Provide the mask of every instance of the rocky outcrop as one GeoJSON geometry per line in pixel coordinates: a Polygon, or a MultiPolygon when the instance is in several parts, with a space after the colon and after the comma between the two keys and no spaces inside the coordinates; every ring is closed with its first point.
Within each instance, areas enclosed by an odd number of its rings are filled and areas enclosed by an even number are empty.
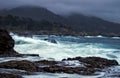
{"type": "Polygon", "coordinates": [[[80,57],[75,57],[77,58],[71,58],[65,59],[61,61],[51,61],[45,60],[37,61],[33,62],[25,60],[19,61],[14,60],[12,61],[4,62],[0,63],[0,68],[4,68],[15,69],[24,70],[28,72],[43,72],[56,73],[60,73],[62,72],[71,74],[75,74],[90,75],[94,74],[95,72],[104,68],[112,66],[118,65],[117,61],[113,60],[108,60],[104,58],[96,57],[88,57],[84,58],[80,57]],[[77,63],[75,66],[75,61],[77,61],[77,63]]]}
{"type": "Polygon", "coordinates": [[[16,57],[29,56],[40,56],[36,54],[20,54],[14,50],[14,48],[15,42],[9,34],[10,33],[5,30],[0,29],[0,57],[16,57]]]}
{"type": "Polygon", "coordinates": [[[86,67],[95,68],[102,68],[109,67],[114,65],[118,65],[118,62],[115,60],[109,60],[104,58],[96,57],[88,57],[84,58],[80,57],[77,57],[73,58],[63,59],[63,61],[68,60],[66,61],[71,60],[77,60],[83,63],[87,63],[85,65],[86,67]]]}
{"type": "Polygon", "coordinates": [[[15,42],[6,30],[0,30],[0,56],[11,56],[18,55],[18,53],[13,49],[14,47],[15,42]]]}
{"type": "Polygon", "coordinates": [[[107,67],[118,65],[118,62],[114,60],[109,60],[104,58],[96,57],[88,57],[84,58],[80,57],[75,57],[77,58],[72,58],[64,59],[61,61],[56,61],[58,62],[52,61],[44,61],[46,60],[42,61],[38,61],[34,63],[37,63],[39,66],[39,71],[43,72],[58,73],[58,72],[60,73],[62,72],[72,74],[76,74],[74,73],[78,74],[87,75],[91,75],[95,73],[97,71],[107,67]],[[75,61],[77,61],[77,65],[75,65],[75,61]],[[44,63],[44,68],[43,66],[44,63]],[[42,64],[42,68],[41,66],[42,64]]]}
{"type": "Polygon", "coordinates": [[[104,58],[94,57],[89,57],[85,58],[79,57],[75,57],[77,58],[71,58],[65,59],[61,61],[51,61],[45,60],[37,61],[33,62],[25,60],[19,61],[14,60],[12,61],[4,62],[0,63],[0,68],[4,68],[13,69],[23,70],[27,71],[26,75],[27,73],[32,74],[34,72],[42,72],[57,73],[62,73],[62,72],[71,74],[75,74],[90,75],[94,74],[95,72],[103,69],[104,68],[112,66],[118,65],[117,61],[113,60],[108,60],[104,58]],[[73,64],[70,63],[75,61],[78,61],[76,62],[78,63],[76,67],[75,63],[71,63],[73,64]]]}

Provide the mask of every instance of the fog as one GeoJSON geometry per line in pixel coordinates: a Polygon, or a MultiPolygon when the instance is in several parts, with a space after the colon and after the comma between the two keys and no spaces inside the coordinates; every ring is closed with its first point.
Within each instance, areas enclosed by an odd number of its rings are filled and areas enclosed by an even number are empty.
{"type": "Polygon", "coordinates": [[[107,20],[111,21],[118,22],[120,23],[120,9],[119,11],[120,7],[120,0],[0,0],[0,9],[7,8],[11,8],[24,5],[30,5],[41,6],[46,8],[57,14],[68,15],[66,14],[76,13],[80,13],[84,14],[89,15],[100,17],[107,20]]]}

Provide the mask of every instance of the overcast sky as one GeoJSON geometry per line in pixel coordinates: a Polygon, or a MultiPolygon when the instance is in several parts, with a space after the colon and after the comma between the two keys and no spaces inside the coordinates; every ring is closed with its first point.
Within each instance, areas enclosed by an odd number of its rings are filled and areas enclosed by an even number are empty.
{"type": "Polygon", "coordinates": [[[111,21],[115,21],[120,23],[120,0],[0,0],[0,8],[7,8],[19,6],[24,5],[33,5],[42,6],[46,8],[47,8],[55,13],[60,14],[68,14],[76,12],[74,13],[80,13],[90,15],[97,16],[111,21]]]}

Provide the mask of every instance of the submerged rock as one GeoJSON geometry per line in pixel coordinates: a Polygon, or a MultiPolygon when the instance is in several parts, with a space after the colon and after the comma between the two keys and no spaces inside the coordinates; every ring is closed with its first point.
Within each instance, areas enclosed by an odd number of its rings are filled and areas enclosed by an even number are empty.
{"type": "Polygon", "coordinates": [[[57,44],[57,41],[53,39],[44,39],[44,40],[52,43],[57,44]]]}

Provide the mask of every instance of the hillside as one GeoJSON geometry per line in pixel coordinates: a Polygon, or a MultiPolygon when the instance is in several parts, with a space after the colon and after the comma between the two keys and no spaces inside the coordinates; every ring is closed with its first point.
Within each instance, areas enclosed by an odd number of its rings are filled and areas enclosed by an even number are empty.
{"type": "Polygon", "coordinates": [[[47,9],[42,7],[32,6],[20,6],[22,7],[17,7],[12,9],[6,10],[2,10],[0,13],[0,15],[11,15],[15,16],[28,17],[33,19],[34,20],[40,21],[44,19],[52,22],[57,21],[61,21],[63,18],[60,16],[55,14],[47,9]]]}
{"type": "Polygon", "coordinates": [[[30,18],[19,17],[17,16],[8,15],[6,16],[0,16],[0,29],[7,29],[9,31],[21,34],[45,34],[50,35],[48,34],[53,35],[51,34],[56,35],[75,35],[75,32],[68,27],[66,27],[63,25],[59,23],[55,23],[55,22],[53,23],[46,20],[42,20],[38,22],[38,21],[33,20],[30,18]]]}
{"type": "Polygon", "coordinates": [[[73,14],[65,18],[68,19],[68,23],[66,24],[70,24],[71,27],[74,26],[74,30],[79,31],[94,32],[100,32],[103,33],[101,32],[113,33],[111,32],[116,33],[120,33],[120,24],[115,23],[107,21],[104,20],[96,17],[91,16],[87,16],[80,14],[82,15],[78,14],[73,14]]]}
{"type": "Polygon", "coordinates": [[[52,23],[57,22],[55,23],[59,23],[65,26],[66,27],[70,28],[76,32],[81,35],[106,35],[104,36],[109,35],[111,35],[120,36],[120,24],[111,22],[95,17],[91,16],[87,16],[80,14],[72,14],[68,16],[61,16],[54,13],[45,8],[33,6],[20,6],[22,7],[18,7],[8,10],[4,10],[0,11],[0,15],[4,16],[9,15],[17,16],[21,17],[30,18],[36,21],[40,21],[44,20],[48,21],[52,23]]]}

